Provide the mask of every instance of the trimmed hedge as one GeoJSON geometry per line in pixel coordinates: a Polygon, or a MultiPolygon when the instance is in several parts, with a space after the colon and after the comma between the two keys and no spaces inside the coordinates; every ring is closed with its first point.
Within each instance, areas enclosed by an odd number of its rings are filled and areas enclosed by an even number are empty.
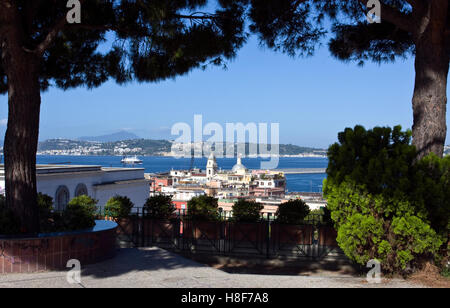
{"type": "Polygon", "coordinates": [[[63,224],[67,230],[78,230],[90,228],[95,226],[95,218],[97,214],[97,209],[96,205],[98,201],[86,195],[82,195],[74,198],[69,202],[67,207],[64,211],[62,215],[63,224]]]}
{"type": "Polygon", "coordinates": [[[303,200],[297,199],[295,200],[290,200],[287,202],[280,204],[277,210],[276,214],[278,223],[289,224],[300,224],[304,223],[305,218],[310,214],[310,210],[307,204],[303,200]]]}
{"type": "Polygon", "coordinates": [[[125,218],[129,216],[132,209],[134,205],[128,197],[124,196],[116,195],[108,200],[105,206],[105,215],[110,217],[117,218],[125,218]]]}
{"type": "Polygon", "coordinates": [[[329,164],[327,171],[328,176],[324,183],[324,193],[328,201],[328,207],[338,233],[337,242],[349,258],[364,265],[372,258],[381,261],[383,271],[403,273],[418,267],[425,261],[437,256],[440,246],[446,245],[450,210],[450,185],[449,181],[450,157],[441,158],[431,155],[416,163],[416,149],[411,144],[411,131],[402,132],[400,126],[392,128],[378,127],[367,131],[361,126],[357,126],[353,129],[347,129],[338,135],[339,142],[331,146],[328,151],[329,164]]]}
{"type": "Polygon", "coordinates": [[[242,199],[235,202],[232,208],[233,214],[233,220],[239,222],[256,222],[260,221],[261,217],[261,210],[264,208],[262,204],[242,199]]]}
{"type": "Polygon", "coordinates": [[[167,219],[171,218],[175,210],[175,207],[170,196],[162,195],[156,195],[147,199],[145,204],[144,209],[146,216],[154,218],[163,219],[167,219]]]}

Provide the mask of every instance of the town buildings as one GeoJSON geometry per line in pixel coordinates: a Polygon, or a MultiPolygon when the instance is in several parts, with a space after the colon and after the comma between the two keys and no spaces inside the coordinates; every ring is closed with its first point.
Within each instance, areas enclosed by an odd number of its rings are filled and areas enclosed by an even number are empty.
{"type": "Polygon", "coordinates": [[[319,195],[310,195],[292,194],[286,195],[286,179],[284,173],[276,170],[249,170],[243,165],[241,157],[238,157],[236,163],[231,170],[220,170],[215,157],[212,152],[209,157],[204,171],[199,169],[185,170],[172,170],[169,172],[161,174],[147,174],[146,176],[150,181],[150,195],[163,194],[172,196],[173,201],[177,209],[182,210],[187,210],[188,201],[194,197],[202,195],[206,195],[215,197],[219,199],[219,208],[226,212],[231,212],[233,204],[238,200],[242,198],[255,201],[263,204],[264,208],[262,212],[269,215],[273,215],[277,210],[279,205],[292,199],[299,198],[306,200],[312,209],[319,208],[326,205],[319,195]]]}

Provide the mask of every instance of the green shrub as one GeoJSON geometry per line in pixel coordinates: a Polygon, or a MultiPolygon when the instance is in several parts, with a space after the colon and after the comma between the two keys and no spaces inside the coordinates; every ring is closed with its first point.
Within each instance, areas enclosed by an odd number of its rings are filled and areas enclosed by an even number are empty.
{"type": "Polygon", "coordinates": [[[188,213],[190,217],[196,220],[215,221],[219,220],[218,204],[218,200],[216,198],[205,195],[200,195],[202,196],[195,197],[188,201],[188,213]]]}
{"type": "Polygon", "coordinates": [[[419,162],[415,162],[416,152],[414,146],[410,145],[411,132],[402,132],[398,125],[395,129],[378,127],[368,131],[359,125],[352,129],[347,129],[338,135],[339,142],[331,146],[328,151],[329,164],[327,171],[328,176],[324,183],[324,194],[328,201],[328,207],[338,232],[337,242],[349,258],[363,265],[371,259],[378,259],[382,264],[382,269],[386,272],[404,272],[408,267],[412,267],[436,254],[440,246],[444,243],[443,236],[447,231],[449,198],[445,199],[449,192],[449,169],[448,158],[440,159],[432,155],[419,162]]]}
{"type": "Polygon", "coordinates": [[[233,214],[233,219],[238,222],[256,222],[260,221],[261,217],[261,210],[265,207],[259,203],[242,199],[235,202],[232,208],[233,214]]]}
{"type": "Polygon", "coordinates": [[[63,218],[64,226],[67,230],[78,230],[90,228],[95,226],[95,219],[97,211],[96,205],[98,201],[91,198],[91,197],[85,195],[81,195],[83,196],[76,197],[71,200],[65,210],[64,210],[62,218],[63,218]]]}
{"type": "Polygon", "coordinates": [[[128,197],[116,195],[108,200],[105,206],[105,215],[110,217],[117,218],[125,218],[129,216],[132,209],[134,205],[128,197]]]}
{"type": "Polygon", "coordinates": [[[14,215],[6,206],[6,201],[4,196],[0,194],[0,235],[10,235],[19,234],[20,232],[20,227],[19,221],[14,215]]]}
{"type": "Polygon", "coordinates": [[[334,224],[333,223],[331,216],[331,212],[329,208],[327,207],[323,207],[325,208],[322,208],[323,213],[322,216],[322,223],[330,226],[334,224]]]}
{"type": "Polygon", "coordinates": [[[147,199],[146,203],[144,205],[144,209],[147,216],[154,218],[163,219],[167,219],[171,218],[175,210],[175,207],[170,196],[162,195],[156,195],[147,199]]]}
{"type": "Polygon", "coordinates": [[[39,210],[40,213],[45,214],[51,213],[53,210],[53,198],[45,194],[39,192],[37,196],[37,198],[39,210]]]}
{"type": "Polygon", "coordinates": [[[277,210],[276,214],[277,218],[276,221],[280,223],[287,224],[302,224],[307,216],[310,214],[310,210],[307,204],[303,200],[297,199],[295,200],[291,200],[287,202],[280,204],[277,210]]]}
{"type": "Polygon", "coordinates": [[[333,226],[333,222],[331,218],[331,213],[329,209],[325,207],[320,207],[319,209],[315,209],[311,210],[304,220],[309,223],[313,223],[323,225],[333,226]]]}
{"type": "Polygon", "coordinates": [[[42,233],[62,231],[63,227],[61,224],[60,213],[53,213],[53,198],[45,194],[39,192],[37,198],[37,202],[39,210],[39,215],[40,229],[42,233]]]}
{"type": "Polygon", "coordinates": [[[424,158],[415,165],[416,171],[414,181],[415,185],[411,196],[418,202],[423,203],[419,206],[425,207],[428,214],[428,218],[432,227],[440,234],[444,236],[448,234],[450,229],[450,155],[440,159],[435,154],[430,154],[424,158]]]}
{"type": "Polygon", "coordinates": [[[450,266],[446,265],[441,271],[441,273],[440,273],[443,277],[448,278],[450,279],[450,266]]]}

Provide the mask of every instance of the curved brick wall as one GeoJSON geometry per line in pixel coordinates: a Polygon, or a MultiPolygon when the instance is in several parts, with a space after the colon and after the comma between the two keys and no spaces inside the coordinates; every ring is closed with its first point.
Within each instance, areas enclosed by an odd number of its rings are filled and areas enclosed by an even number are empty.
{"type": "Polygon", "coordinates": [[[11,273],[28,273],[41,271],[58,270],[66,269],[67,261],[71,259],[77,259],[84,265],[98,262],[113,257],[116,249],[116,232],[117,224],[111,221],[96,221],[96,225],[93,229],[74,232],[49,234],[43,234],[35,238],[0,238],[0,274],[11,273]]]}

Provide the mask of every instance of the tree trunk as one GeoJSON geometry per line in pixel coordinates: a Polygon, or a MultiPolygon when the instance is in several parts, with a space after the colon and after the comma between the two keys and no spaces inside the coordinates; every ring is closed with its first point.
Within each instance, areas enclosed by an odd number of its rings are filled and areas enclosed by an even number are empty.
{"type": "Polygon", "coordinates": [[[37,202],[36,173],[36,157],[39,129],[40,107],[41,100],[39,78],[39,64],[36,55],[22,51],[19,55],[10,53],[3,60],[4,65],[8,80],[8,122],[4,145],[6,197],[6,203],[21,223],[21,232],[30,234],[39,233],[39,222],[37,202]]]}
{"type": "Polygon", "coordinates": [[[416,147],[418,152],[417,159],[421,158],[432,152],[442,158],[447,131],[446,123],[447,87],[447,79],[449,68],[449,59],[446,48],[445,39],[445,25],[439,15],[441,10],[447,11],[447,8],[430,7],[432,17],[426,30],[416,39],[416,48],[415,69],[416,73],[414,94],[413,99],[413,108],[414,120],[412,134],[413,132],[413,143],[416,147]]]}

